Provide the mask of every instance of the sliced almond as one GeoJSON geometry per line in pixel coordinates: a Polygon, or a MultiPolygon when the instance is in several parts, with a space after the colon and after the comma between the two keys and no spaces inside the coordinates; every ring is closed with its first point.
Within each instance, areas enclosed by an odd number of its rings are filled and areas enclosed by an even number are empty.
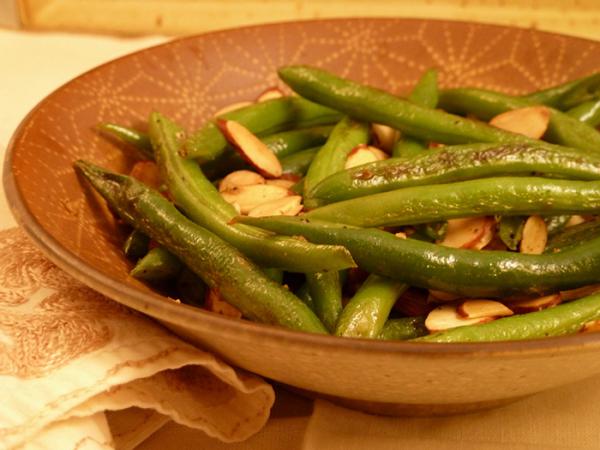
{"type": "Polygon", "coordinates": [[[277,178],[281,176],[282,172],[281,164],[275,154],[256,136],[245,127],[236,121],[228,120],[218,119],[217,124],[227,140],[229,141],[242,157],[247,161],[263,175],[269,178],[277,178]]]}
{"type": "Polygon", "coordinates": [[[479,217],[455,219],[448,220],[448,225],[446,233],[443,240],[438,244],[445,246],[455,248],[472,248],[482,244],[487,239],[489,228],[494,225],[486,216],[479,217]]]}
{"type": "Polygon", "coordinates": [[[155,189],[160,189],[162,183],[159,169],[156,163],[152,161],[137,161],[133,166],[130,172],[130,176],[155,189]]]}
{"type": "Polygon", "coordinates": [[[264,91],[257,97],[256,102],[258,103],[266,101],[283,97],[285,95],[281,89],[277,87],[270,87],[264,91]]]}
{"type": "Polygon", "coordinates": [[[540,216],[534,215],[528,218],[523,228],[522,237],[520,245],[520,253],[529,254],[542,254],[546,246],[548,236],[547,233],[547,228],[544,220],[540,216]]]}
{"type": "Polygon", "coordinates": [[[497,301],[484,299],[469,299],[471,300],[466,300],[458,305],[457,310],[458,314],[462,317],[470,319],[488,317],[503,317],[513,315],[513,311],[503,304],[497,301]]]}
{"type": "Polygon", "coordinates": [[[390,153],[393,147],[398,140],[400,136],[400,132],[397,130],[389,126],[381,124],[373,123],[372,125],[372,129],[375,139],[377,146],[382,149],[389,153],[390,153]]]}
{"type": "Polygon", "coordinates": [[[490,217],[486,217],[486,220],[484,226],[484,231],[478,240],[472,244],[469,248],[476,250],[480,250],[486,247],[491,243],[495,236],[496,227],[496,223],[494,219],[490,217]]]}
{"type": "Polygon", "coordinates": [[[555,306],[561,303],[561,298],[560,294],[553,294],[537,298],[518,301],[506,302],[506,306],[508,306],[514,313],[519,314],[533,312],[542,310],[551,307],[555,306]]]}
{"type": "Polygon", "coordinates": [[[286,197],[291,194],[289,190],[280,186],[277,186],[265,184],[259,184],[257,185],[241,186],[227,191],[221,192],[222,197],[229,203],[238,205],[242,214],[246,214],[251,210],[264,203],[286,197]]]}
{"type": "Polygon", "coordinates": [[[521,108],[505,112],[494,117],[490,120],[489,124],[498,128],[515,133],[527,136],[535,139],[539,139],[543,136],[547,129],[551,114],[550,110],[546,107],[542,106],[529,107],[521,108]]]}
{"type": "Polygon", "coordinates": [[[429,295],[433,298],[428,300],[435,303],[446,302],[454,301],[461,298],[461,296],[456,294],[445,292],[444,291],[429,289],[429,295]]]}
{"type": "Polygon", "coordinates": [[[600,320],[596,320],[585,323],[581,329],[580,332],[599,332],[600,330],[600,320]]]}
{"type": "Polygon", "coordinates": [[[234,189],[235,188],[243,186],[259,184],[265,184],[265,178],[258,173],[247,170],[238,170],[231,173],[224,177],[219,184],[219,191],[221,192],[234,189]]]}
{"type": "Polygon", "coordinates": [[[225,106],[216,111],[213,115],[215,118],[227,113],[233,111],[249,106],[253,104],[253,102],[247,101],[241,101],[243,102],[238,102],[231,104],[225,106]]]}
{"type": "Polygon", "coordinates": [[[394,234],[396,235],[395,236],[402,239],[407,239],[407,234],[404,232],[398,232],[394,234]]]}
{"type": "Polygon", "coordinates": [[[375,147],[364,145],[359,145],[350,151],[347,157],[344,168],[347,169],[361,165],[381,160],[387,159],[388,155],[381,150],[375,147]]]}
{"type": "Polygon", "coordinates": [[[298,182],[290,179],[286,179],[280,178],[278,179],[272,179],[266,180],[266,184],[275,185],[283,187],[287,189],[289,189],[295,185],[298,182]]]}
{"type": "Polygon", "coordinates": [[[250,210],[247,215],[251,217],[260,217],[281,215],[290,216],[294,216],[300,213],[303,208],[302,201],[302,197],[297,195],[293,195],[270,201],[270,202],[263,203],[250,210]]]}
{"type": "Polygon", "coordinates": [[[242,318],[242,314],[239,310],[229,303],[222,298],[218,290],[214,289],[209,289],[205,297],[204,308],[215,313],[229,317],[236,318],[242,318]]]}
{"type": "Polygon", "coordinates": [[[455,305],[451,304],[439,306],[432,310],[428,315],[425,321],[426,328],[431,332],[436,332],[463,326],[485,323],[493,320],[493,317],[465,318],[461,317],[458,313],[455,305]]]}
{"type": "Polygon", "coordinates": [[[565,227],[566,228],[578,225],[582,223],[586,222],[586,218],[580,215],[573,215],[566,224],[565,227]]]}
{"type": "Polygon", "coordinates": [[[600,284],[593,284],[595,285],[590,285],[570,290],[562,291],[560,292],[560,296],[562,301],[570,301],[584,297],[595,293],[600,292],[600,284]]]}

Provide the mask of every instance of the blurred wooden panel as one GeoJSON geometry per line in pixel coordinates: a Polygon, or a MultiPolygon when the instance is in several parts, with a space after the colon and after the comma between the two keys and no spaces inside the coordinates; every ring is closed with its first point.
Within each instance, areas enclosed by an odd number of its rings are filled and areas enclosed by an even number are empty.
{"type": "Polygon", "coordinates": [[[375,0],[366,2],[362,0],[119,0],[19,0],[22,21],[25,27],[37,29],[53,29],[126,34],[143,34],[154,33],[170,35],[182,35],[249,24],[301,19],[360,16],[371,17],[420,17],[478,21],[531,27],[574,35],[600,39],[600,0],[375,0]]]}

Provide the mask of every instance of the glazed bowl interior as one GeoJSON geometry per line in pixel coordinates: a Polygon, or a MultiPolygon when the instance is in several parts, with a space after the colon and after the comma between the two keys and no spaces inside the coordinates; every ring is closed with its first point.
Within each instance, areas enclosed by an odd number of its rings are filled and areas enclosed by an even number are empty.
{"type": "Polygon", "coordinates": [[[284,87],[275,72],[281,66],[300,63],[318,66],[349,78],[401,94],[406,93],[426,68],[437,67],[443,87],[470,86],[496,89],[514,95],[556,84],[600,70],[600,43],[531,30],[458,22],[398,19],[338,19],[257,26],[211,33],[178,40],[123,57],[83,74],[44,99],[20,125],[8,150],[4,181],[9,203],[18,221],[51,260],[78,279],[115,300],[156,318],[185,338],[215,352],[236,365],[284,383],[376,411],[408,413],[462,411],[499,403],[600,373],[600,333],[522,342],[475,344],[424,344],[372,341],[311,335],[219,316],[174,302],[127,275],[132,265],[121,252],[124,233],[96,197],[73,173],[72,163],[82,158],[117,171],[126,171],[133,162],[131,152],[100,135],[95,128],[99,122],[112,122],[142,128],[150,112],[158,110],[193,131],[219,108],[234,102],[253,99],[270,86],[284,87]]]}

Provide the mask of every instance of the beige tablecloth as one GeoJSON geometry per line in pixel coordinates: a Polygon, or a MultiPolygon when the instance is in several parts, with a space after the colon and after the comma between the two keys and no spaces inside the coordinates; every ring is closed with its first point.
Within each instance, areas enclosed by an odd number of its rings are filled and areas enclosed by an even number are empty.
{"type": "MultiPolygon", "coordinates": [[[[312,402],[278,389],[278,396],[271,418],[265,428],[245,443],[224,444],[206,436],[203,432],[172,423],[167,424],[140,445],[140,449],[153,450],[198,448],[225,449],[388,449],[394,448],[429,449],[600,449],[600,379],[593,379],[576,385],[539,395],[510,406],[492,411],[447,418],[385,418],[370,416],[336,407],[326,402],[318,401],[312,409],[312,402]]],[[[114,38],[60,34],[38,34],[0,30],[0,51],[4,62],[0,77],[0,147],[3,156],[10,135],[30,108],[46,94],[75,75],[99,63],[135,49],[163,41],[160,37],[127,40],[114,38]]],[[[108,416],[108,423],[123,443],[128,440],[125,434],[132,424],[127,421],[139,420],[139,414],[133,419],[125,414],[108,416]]],[[[3,196],[0,194],[0,230],[14,225],[3,196]]]]}

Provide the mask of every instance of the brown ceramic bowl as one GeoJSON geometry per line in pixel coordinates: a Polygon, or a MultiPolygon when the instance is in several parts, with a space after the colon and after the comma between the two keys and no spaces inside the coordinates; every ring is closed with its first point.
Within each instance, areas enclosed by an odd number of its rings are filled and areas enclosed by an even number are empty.
{"type": "Polygon", "coordinates": [[[16,132],[8,152],[4,182],[15,217],[50,259],[76,278],[117,301],[153,317],[187,339],[213,351],[235,365],[302,390],[337,399],[349,405],[387,413],[448,413],[495,405],[600,373],[600,333],[522,342],[475,344],[422,344],[361,340],[312,335],[226,318],[167,300],[127,275],[131,265],[120,253],[123,236],[76,177],[71,163],[80,157],[122,172],[132,162],[123,151],[94,132],[94,126],[104,120],[133,126],[144,122],[151,110],[158,110],[191,128],[197,127],[218,108],[235,101],[255,98],[264,88],[279,84],[275,70],[284,64],[303,63],[324,67],[345,76],[399,93],[407,92],[426,68],[438,67],[443,86],[470,86],[494,88],[514,95],[541,88],[600,70],[600,43],[530,30],[456,22],[396,19],[342,19],[266,25],[211,33],[179,40],[129,55],[85,73],[44,99],[27,117],[16,132]]]}

